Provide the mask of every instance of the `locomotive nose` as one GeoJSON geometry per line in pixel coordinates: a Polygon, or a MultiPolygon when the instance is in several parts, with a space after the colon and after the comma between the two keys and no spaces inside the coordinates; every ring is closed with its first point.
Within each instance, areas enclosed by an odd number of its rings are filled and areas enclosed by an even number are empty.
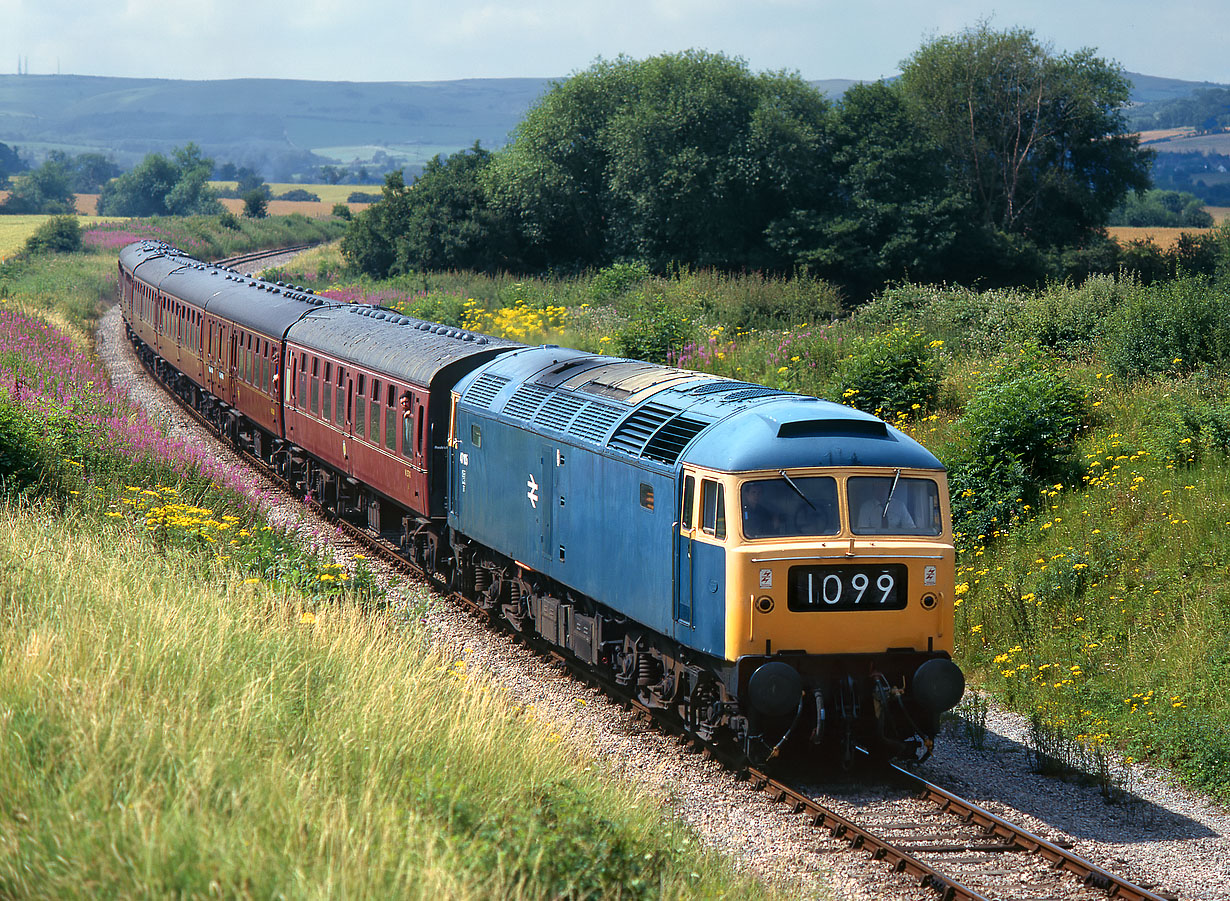
{"type": "Polygon", "coordinates": [[[964,675],[957,665],[947,658],[933,658],[920,665],[914,674],[912,686],[912,693],[914,701],[925,709],[937,715],[956,706],[963,694],[965,685],[964,675]]]}
{"type": "Polygon", "coordinates": [[[749,700],[754,709],[767,716],[776,717],[783,716],[796,711],[803,686],[801,675],[790,665],[780,661],[772,661],[762,665],[753,672],[748,685],[749,700]]]}

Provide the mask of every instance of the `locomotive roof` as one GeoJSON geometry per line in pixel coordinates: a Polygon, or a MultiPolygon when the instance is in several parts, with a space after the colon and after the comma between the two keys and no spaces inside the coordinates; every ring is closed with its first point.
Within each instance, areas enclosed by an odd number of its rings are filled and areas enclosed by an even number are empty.
{"type": "Polygon", "coordinates": [[[818,466],[885,466],[943,470],[942,463],[916,441],[871,415],[843,405],[726,378],[646,363],[547,346],[517,350],[489,363],[462,379],[456,387],[465,402],[538,430],[559,432],[577,442],[672,466],[682,461],[727,472],[818,466]]]}
{"type": "Polygon", "coordinates": [[[401,376],[421,385],[431,385],[440,374],[457,363],[467,361],[473,364],[523,346],[514,342],[412,318],[384,308],[358,305],[347,305],[311,311],[289,329],[287,340],[350,361],[362,367],[387,374],[401,376]]]}

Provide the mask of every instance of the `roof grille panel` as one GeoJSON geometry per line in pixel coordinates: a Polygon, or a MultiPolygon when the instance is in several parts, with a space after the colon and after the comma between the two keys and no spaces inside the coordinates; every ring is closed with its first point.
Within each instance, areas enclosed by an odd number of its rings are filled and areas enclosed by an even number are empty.
{"type": "Polygon", "coordinates": [[[758,387],[750,383],[730,380],[718,380],[711,382],[703,383],[698,387],[691,389],[689,393],[696,396],[702,396],[722,392],[728,392],[743,389],[758,387]]]}
{"type": "Polygon", "coordinates": [[[503,377],[487,373],[481,376],[470,386],[465,395],[465,400],[469,403],[488,408],[501,389],[509,380],[503,377]]]}
{"type": "Polygon", "coordinates": [[[759,386],[753,386],[746,389],[735,392],[720,400],[724,403],[731,402],[736,402],[765,397],[776,396],[786,396],[786,392],[783,392],[777,389],[759,386]]]}
{"type": "Polygon", "coordinates": [[[619,408],[591,402],[581,409],[572,424],[570,432],[578,437],[595,442],[601,442],[611,428],[626,411],[619,408]]]}
{"type": "Polygon", "coordinates": [[[535,423],[562,431],[568,431],[568,427],[573,418],[586,401],[570,393],[557,392],[548,397],[534,418],[535,423]]]}
{"type": "Polygon", "coordinates": [[[638,456],[660,426],[677,414],[676,410],[650,402],[637,409],[622,422],[612,435],[608,446],[638,456]]]}
{"type": "Polygon", "coordinates": [[[641,456],[670,464],[674,464],[690,441],[705,428],[711,424],[712,420],[696,419],[680,415],[662,425],[645,446],[641,456]]]}
{"type": "Polygon", "coordinates": [[[526,420],[532,420],[544,401],[552,392],[536,385],[528,384],[522,384],[514,393],[505,406],[503,411],[506,415],[513,416],[526,420]]]}

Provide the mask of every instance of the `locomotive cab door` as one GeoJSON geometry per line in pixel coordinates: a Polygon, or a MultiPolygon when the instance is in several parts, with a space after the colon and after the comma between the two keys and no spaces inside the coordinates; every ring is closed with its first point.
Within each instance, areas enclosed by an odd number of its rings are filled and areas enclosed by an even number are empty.
{"type": "Polygon", "coordinates": [[[676,596],[674,615],[674,637],[688,646],[708,653],[720,655],[725,653],[726,591],[726,548],[728,533],[725,510],[726,482],[719,473],[706,473],[685,469],[682,476],[680,523],[677,533],[676,596]]]}
{"type": "Polygon", "coordinates": [[[682,476],[682,490],[678,493],[682,500],[679,515],[676,545],[675,577],[675,599],[673,615],[676,636],[690,628],[693,620],[693,569],[694,547],[697,523],[696,510],[696,491],[699,480],[695,472],[685,470],[682,476]]]}

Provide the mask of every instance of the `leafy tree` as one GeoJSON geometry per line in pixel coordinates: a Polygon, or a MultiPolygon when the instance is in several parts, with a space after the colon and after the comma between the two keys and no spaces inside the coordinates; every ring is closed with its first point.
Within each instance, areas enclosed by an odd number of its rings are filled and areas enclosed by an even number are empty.
{"type": "Polygon", "coordinates": [[[100,214],[131,216],[176,215],[216,215],[222,212],[222,207],[207,181],[213,169],[213,160],[203,157],[197,145],[190,143],[183,148],[175,149],[172,160],[159,153],[151,153],[136,167],[105,185],[99,199],[98,210],[100,214]]]}
{"type": "Polygon", "coordinates": [[[851,86],[837,107],[832,135],[831,164],[838,180],[832,216],[815,220],[819,226],[807,240],[793,249],[796,260],[845,283],[855,297],[864,297],[890,280],[923,280],[943,277],[953,248],[965,229],[969,202],[953,189],[948,177],[945,155],[937,144],[911,116],[899,91],[884,83],[851,86]]]}
{"type": "Polygon", "coordinates": [[[20,158],[16,148],[10,147],[4,143],[0,143],[0,187],[7,186],[9,177],[25,170],[27,166],[20,158]]]}
{"type": "Polygon", "coordinates": [[[110,159],[99,153],[85,153],[72,157],[65,156],[65,161],[71,174],[71,188],[75,193],[99,193],[107,182],[121,173],[121,169],[110,159]]]}
{"type": "Polygon", "coordinates": [[[625,58],[600,62],[552,88],[517,127],[512,144],[495,157],[484,176],[493,208],[516,223],[526,250],[525,264],[530,268],[600,266],[621,258],[641,258],[660,270],[675,260],[728,267],[789,268],[794,262],[766,239],[767,229],[823,208],[830,183],[821,160],[827,126],[828,101],[798,77],[782,73],[752,75],[744,62],[697,50],[636,61],[625,58]]]}
{"type": "Polygon", "coordinates": [[[265,218],[267,214],[268,204],[267,194],[259,189],[255,189],[244,194],[243,199],[244,203],[243,214],[246,218],[258,219],[265,218]]]}
{"type": "Polygon", "coordinates": [[[267,192],[271,192],[260,173],[246,166],[238,168],[234,177],[237,182],[236,189],[237,194],[241,197],[254,190],[259,190],[263,187],[267,192]]]}
{"type": "Polygon", "coordinates": [[[397,259],[396,238],[402,226],[412,215],[409,188],[405,183],[401,169],[387,174],[382,191],[381,200],[361,212],[353,218],[341,242],[341,253],[348,263],[362,272],[379,277],[390,275],[397,259]]]}
{"type": "Polygon", "coordinates": [[[63,214],[53,216],[45,222],[27,239],[26,246],[27,251],[33,254],[53,252],[73,252],[81,249],[82,243],[81,233],[76,215],[63,214]]]}
{"type": "Polygon", "coordinates": [[[345,175],[345,170],[332,165],[325,165],[320,167],[320,175],[329,185],[335,185],[341,182],[345,175]]]}
{"type": "Polygon", "coordinates": [[[1016,235],[1042,248],[1078,243],[1102,227],[1128,190],[1147,188],[1150,155],[1140,149],[1138,136],[1127,134],[1123,111],[1130,87],[1121,70],[1084,49],[1072,54],[1055,55],[1028,30],[993,31],[984,23],[957,35],[935,38],[904,62],[900,84],[917,117],[947,154],[958,185],[968,198],[977,220],[986,228],[1008,236],[1008,252],[1016,235]]]}
{"type": "Polygon", "coordinates": [[[1108,225],[1142,227],[1211,227],[1214,223],[1212,216],[1204,208],[1204,202],[1195,195],[1185,192],[1152,189],[1144,192],[1131,191],[1113,212],[1108,221],[1108,225]]]}
{"type": "Polygon", "coordinates": [[[57,214],[71,214],[75,212],[75,197],[71,189],[72,176],[64,159],[50,156],[41,166],[23,175],[15,184],[9,196],[0,208],[0,212],[20,214],[48,213],[57,214]]]}
{"type": "Polygon", "coordinates": [[[396,249],[395,271],[459,268],[492,270],[507,267],[511,251],[511,241],[505,236],[490,209],[480,179],[483,171],[489,164],[493,155],[476,142],[472,148],[443,158],[438,156],[427,163],[422,174],[416,179],[409,199],[409,218],[399,225],[399,233],[395,237],[396,249]]]}

